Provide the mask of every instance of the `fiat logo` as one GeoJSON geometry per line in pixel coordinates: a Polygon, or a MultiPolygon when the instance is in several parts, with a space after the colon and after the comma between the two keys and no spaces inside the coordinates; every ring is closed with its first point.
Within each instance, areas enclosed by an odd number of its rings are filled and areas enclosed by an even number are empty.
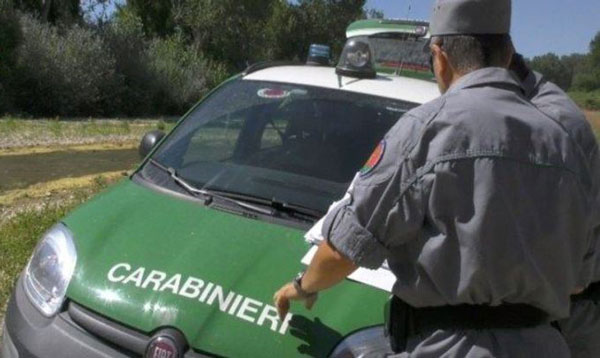
{"type": "Polygon", "coordinates": [[[179,351],[174,340],[170,337],[166,336],[159,336],[152,339],[150,342],[146,351],[145,358],[180,358],[179,351]]]}

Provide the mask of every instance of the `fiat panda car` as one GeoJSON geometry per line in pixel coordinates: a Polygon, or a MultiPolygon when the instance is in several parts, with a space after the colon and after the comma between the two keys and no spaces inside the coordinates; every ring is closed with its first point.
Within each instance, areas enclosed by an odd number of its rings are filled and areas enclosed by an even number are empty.
{"type": "Polygon", "coordinates": [[[139,151],[146,157],[132,175],[75,210],[43,235],[15,287],[5,318],[2,354],[4,358],[23,357],[349,357],[378,356],[390,351],[383,333],[383,307],[388,295],[384,267],[378,271],[360,270],[340,285],[324,293],[311,312],[298,305],[281,321],[272,302],[273,292],[303,269],[312,246],[303,235],[327,210],[328,206],[343,195],[349,183],[386,132],[407,111],[439,95],[435,83],[418,79],[374,73],[369,39],[354,41],[345,49],[339,69],[325,66],[267,64],[256,65],[223,83],[187,113],[167,136],[154,132],[145,136],[139,151]]]}

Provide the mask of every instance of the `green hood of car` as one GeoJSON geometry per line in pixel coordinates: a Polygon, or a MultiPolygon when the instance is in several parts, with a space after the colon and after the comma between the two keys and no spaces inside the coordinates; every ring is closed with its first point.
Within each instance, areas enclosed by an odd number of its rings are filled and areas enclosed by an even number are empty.
{"type": "Polygon", "coordinates": [[[292,306],[294,317],[283,322],[276,319],[272,299],[273,293],[304,267],[300,261],[309,248],[301,231],[205,207],[200,203],[150,189],[126,179],[70,214],[64,221],[74,234],[78,256],[76,270],[67,294],[70,299],[106,317],[150,335],[162,327],[175,327],[185,335],[190,346],[199,351],[223,356],[272,357],[306,356],[325,357],[343,337],[358,329],[383,323],[382,307],[387,297],[386,293],[349,280],[322,294],[312,311],[306,311],[299,303],[292,306]]]}

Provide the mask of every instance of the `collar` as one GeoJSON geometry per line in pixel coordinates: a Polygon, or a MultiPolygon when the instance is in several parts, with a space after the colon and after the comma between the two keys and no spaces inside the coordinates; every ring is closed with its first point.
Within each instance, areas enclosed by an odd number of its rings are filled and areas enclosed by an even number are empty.
{"type": "Polygon", "coordinates": [[[544,79],[542,74],[534,71],[529,71],[529,73],[522,83],[522,87],[523,87],[526,97],[531,99],[536,94],[544,79]]]}
{"type": "Polygon", "coordinates": [[[506,69],[498,67],[488,67],[468,73],[455,82],[445,94],[449,94],[463,89],[488,86],[497,87],[514,87],[515,91],[521,91],[523,90],[519,81],[512,72],[506,69]]]}

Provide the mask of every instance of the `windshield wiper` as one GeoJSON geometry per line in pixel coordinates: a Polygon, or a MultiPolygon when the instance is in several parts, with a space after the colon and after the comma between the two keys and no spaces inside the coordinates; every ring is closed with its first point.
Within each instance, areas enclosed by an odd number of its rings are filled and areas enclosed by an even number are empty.
{"type": "Polygon", "coordinates": [[[251,210],[266,215],[273,216],[273,210],[266,209],[255,205],[236,200],[209,190],[197,188],[179,176],[174,168],[170,167],[166,167],[153,159],[148,160],[158,168],[168,173],[171,178],[179,185],[191,194],[195,196],[200,195],[210,198],[214,198],[234,204],[245,209],[251,210]]]}
{"type": "Polygon", "coordinates": [[[286,202],[273,198],[270,203],[272,207],[278,211],[283,212],[295,214],[299,214],[310,217],[314,219],[319,219],[325,214],[319,210],[314,209],[299,205],[286,202]]]}
{"type": "Polygon", "coordinates": [[[274,209],[278,213],[283,213],[287,215],[296,217],[301,216],[302,219],[310,219],[312,220],[321,218],[324,214],[322,211],[283,201],[276,198],[271,199],[261,198],[245,194],[234,192],[228,192],[219,190],[215,190],[218,194],[231,198],[240,199],[246,201],[251,201],[258,204],[269,206],[274,209]]]}

